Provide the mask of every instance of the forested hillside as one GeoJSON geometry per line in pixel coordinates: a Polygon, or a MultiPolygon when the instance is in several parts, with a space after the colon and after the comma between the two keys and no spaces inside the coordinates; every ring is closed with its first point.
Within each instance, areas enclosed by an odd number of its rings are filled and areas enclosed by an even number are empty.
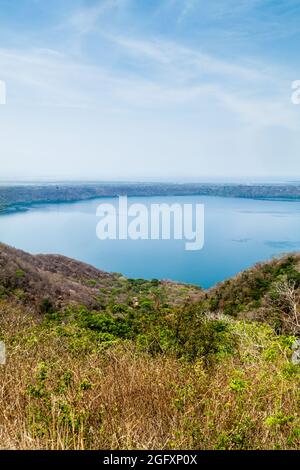
{"type": "Polygon", "coordinates": [[[6,363],[0,366],[1,379],[0,398],[0,442],[2,448],[40,449],[150,449],[295,449],[300,447],[299,387],[300,383],[300,367],[297,363],[296,339],[299,334],[299,255],[295,254],[258,265],[207,291],[191,286],[156,280],[150,281],[127,279],[120,274],[109,274],[74,260],[56,255],[31,255],[0,244],[0,339],[6,346],[6,363]]]}

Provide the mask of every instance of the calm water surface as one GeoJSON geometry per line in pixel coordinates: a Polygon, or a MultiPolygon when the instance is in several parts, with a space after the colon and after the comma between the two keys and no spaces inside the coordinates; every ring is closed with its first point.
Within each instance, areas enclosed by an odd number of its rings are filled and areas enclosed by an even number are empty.
{"type": "Polygon", "coordinates": [[[300,201],[264,201],[247,199],[189,196],[179,197],[161,197],[129,198],[128,203],[139,202],[148,205],[152,203],[203,203],[205,207],[205,244],[201,251],[184,251],[184,241],[164,240],[112,240],[100,241],[96,236],[96,226],[99,220],[96,216],[96,208],[102,202],[116,204],[116,199],[107,198],[73,203],[63,203],[34,206],[28,211],[0,215],[0,241],[33,253],[59,253],[91,264],[106,271],[120,272],[129,277],[149,279],[153,278],[168,279],[196,284],[207,287],[227,278],[259,261],[271,258],[273,255],[300,250],[300,201]]]}

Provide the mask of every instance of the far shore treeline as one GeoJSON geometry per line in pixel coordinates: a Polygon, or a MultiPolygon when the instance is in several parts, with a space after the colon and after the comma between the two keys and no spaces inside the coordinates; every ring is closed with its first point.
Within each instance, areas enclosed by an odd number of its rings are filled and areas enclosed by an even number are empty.
{"type": "Polygon", "coordinates": [[[277,184],[243,184],[199,183],[109,183],[73,183],[20,184],[4,184],[0,185],[0,211],[15,210],[25,207],[33,203],[43,203],[70,202],[105,197],[115,197],[121,195],[125,195],[134,197],[165,196],[191,196],[195,195],[204,196],[234,197],[258,199],[282,199],[287,200],[300,199],[300,184],[287,183],[277,184]]]}

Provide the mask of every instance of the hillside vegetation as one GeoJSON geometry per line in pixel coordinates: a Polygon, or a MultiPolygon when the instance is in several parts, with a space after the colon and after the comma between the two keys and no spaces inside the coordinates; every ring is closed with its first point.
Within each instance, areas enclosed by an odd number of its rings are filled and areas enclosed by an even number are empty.
{"type": "Polygon", "coordinates": [[[300,184],[233,184],[211,183],[113,183],[96,183],[88,182],[86,183],[60,183],[30,184],[0,184],[0,212],[4,211],[27,210],[32,204],[66,202],[85,200],[104,197],[118,197],[119,195],[138,196],[180,196],[189,195],[231,197],[258,199],[283,199],[287,200],[300,198],[300,184]]]}
{"type": "Polygon", "coordinates": [[[120,275],[104,273],[82,263],[55,255],[33,256],[0,244],[0,340],[5,342],[7,354],[6,364],[0,366],[1,379],[0,396],[0,444],[5,449],[294,449],[300,448],[300,366],[291,361],[295,339],[299,334],[299,255],[295,254],[258,265],[206,292],[195,287],[166,282],[127,279],[120,275]]]}

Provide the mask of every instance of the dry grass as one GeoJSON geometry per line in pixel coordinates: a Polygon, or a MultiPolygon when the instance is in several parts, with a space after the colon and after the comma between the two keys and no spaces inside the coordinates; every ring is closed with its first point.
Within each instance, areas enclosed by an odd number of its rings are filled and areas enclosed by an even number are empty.
{"type": "Polygon", "coordinates": [[[38,313],[45,313],[45,301],[56,310],[62,310],[71,304],[84,305],[91,309],[100,309],[112,302],[117,303],[126,303],[134,297],[141,299],[146,295],[153,298],[153,291],[159,291],[162,302],[167,302],[171,304],[183,304],[187,301],[199,301],[203,296],[202,289],[193,286],[164,281],[158,281],[153,285],[151,281],[139,280],[143,283],[135,282],[115,273],[109,273],[99,270],[94,267],[73,259],[60,255],[33,255],[11,247],[0,242],[0,293],[20,301],[38,313]]]}
{"type": "Polygon", "coordinates": [[[83,343],[71,336],[61,335],[56,331],[38,326],[35,319],[20,307],[0,302],[1,339],[6,342],[8,354],[7,364],[0,367],[0,441],[2,449],[251,449],[300,448],[299,389],[299,368],[290,365],[289,350],[285,343],[276,338],[267,326],[235,322],[236,333],[241,339],[239,349],[234,356],[225,356],[208,369],[199,361],[192,364],[161,355],[154,357],[137,352],[131,343],[123,342],[104,350],[83,343]]]}

